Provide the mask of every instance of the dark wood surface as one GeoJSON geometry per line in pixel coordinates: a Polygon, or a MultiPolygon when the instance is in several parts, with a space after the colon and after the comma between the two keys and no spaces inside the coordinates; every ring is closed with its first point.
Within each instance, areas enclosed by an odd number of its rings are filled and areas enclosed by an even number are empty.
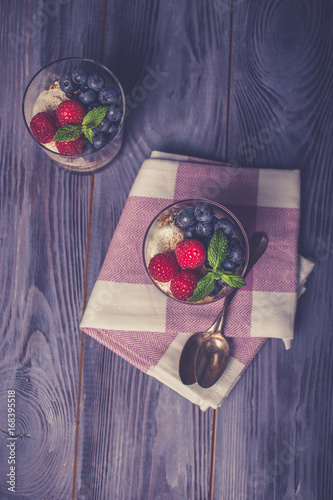
{"type": "Polygon", "coordinates": [[[292,349],[286,352],[281,341],[268,340],[217,413],[214,489],[214,500],[276,499],[324,500],[333,498],[332,297],[332,198],[333,6],[330,0],[117,0],[2,0],[0,4],[1,41],[0,276],[0,499],[157,500],[208,500],[213,411],[203,412],[183,398],[135,368],[78,330],[84,304],[96,279],[131,186],[143,161],[155,150],[192,155],[263,168],[300,169],[302,182],[301,253],[314,259],[316,266],[309,280],[307,293],[299,300],[295,326],[295,339],[292,349]],[[94,175],[82,175],[62,170],[39,150],[25,131],[21,111],[21,100],[26,85],[37,70],[52,60],[69,56],[85,56],[102,62],[116,73],[131,101],[123,148],[110,167],[94,175]],[[16,494],[8,491],[7,391],[16,390],[16,494]],[[136,98],[146,74],[156,71],[158,85],[140,100],[136,98]]]}

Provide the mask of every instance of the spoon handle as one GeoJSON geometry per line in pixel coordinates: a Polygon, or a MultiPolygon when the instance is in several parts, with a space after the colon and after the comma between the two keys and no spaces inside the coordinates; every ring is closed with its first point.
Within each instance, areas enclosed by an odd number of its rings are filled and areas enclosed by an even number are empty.
{"type": "Polygon", "coordinates": [[[211,326],[207,331],[207,333],[211,334],[208,336],[210,336],[217,332],[222,330],[223,322],[224,324],[225,313],[228,306],[234,294],[234,291],[225,297],[224,303],[222,309],[214,323],[211,326]]]}
{"type": "MultiPolygon", "coordinates": [[[[262,232],[258,232],[253,235],[249,244],[250,248],[248,265],[244,274],[244,277],[248,275],[249,272],[253,267],[266,250],[268,245],[268,237],[266,233],[262,232]]],[[[235,288],[230,294],[226,296],[223,307],[217,318],[213,324],[208,331],[211,335],[217,332],[222,332],[223,322],[224,324],[225,314],[226,310],[235,294],[239,288],[235,288]]]]}
{"type": "Polygon", "coordinates": [[[252,237],[250,241],[249,263],[248,264],[245,275],[249,274],[248,273],[256,263],[266,250],[268,245],[268,235],[264,232],[256,232],[252,237]]]}

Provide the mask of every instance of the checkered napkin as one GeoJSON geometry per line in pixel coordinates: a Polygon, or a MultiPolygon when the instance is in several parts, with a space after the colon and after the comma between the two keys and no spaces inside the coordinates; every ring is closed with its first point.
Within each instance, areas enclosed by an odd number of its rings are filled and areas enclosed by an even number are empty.
{"type": "Polygon", "coordinates": [[[143,163],[130,193],[80,325],[82,330],[144,372],[156,378],[205,410],[209,407],[218,408],[268,337],[281,338],[289,349],[292,337],[297,298],[304,289],[305,281],[313,265],[303,258],[300,263],[297,250],[300,208],[300,175],[298,169],[294,171],[247,168],[157,152],[153,152],[150,158],[143,163]],[[187,387],[181,383],[178,373],[179,356],[186,341],[194,332],[205,331],[213,323],[221,309],[223,301],[196,306],[176,302],[163,294],[154,286],[145,271],[142,256],[142,244],[147,227],[156,214],[173,202],[190,198],[202,198],[218,202],[234,212],[242,223],[249,237],[257,231],[266,231],[269,237],[269,248],[247,277],[247,286],[239,290],[229,307],[224,330],[231,343],[231,357],[227,369],[219,381],[211,389],[202,389],[196,384],[187,387]]]}

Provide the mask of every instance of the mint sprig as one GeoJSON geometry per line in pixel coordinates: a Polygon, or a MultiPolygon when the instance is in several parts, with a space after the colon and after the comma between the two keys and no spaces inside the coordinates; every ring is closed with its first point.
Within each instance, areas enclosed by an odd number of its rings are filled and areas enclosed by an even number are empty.
{"type": "Polygon", "coordinates": [[[106,106],[100,106],[95,108],[94,108],[85,115],[82,122],[82,126],[88,128],[96,128],[105,117],[107,113],[109,108],[106,106]]]}
{"type": "Polygon", "coordinates": [[[91,128],[86,128],[88,129],[83,130],[83,132],[85,136],[89,141],[91,144],[93,141],[93,132],[91,128]]]}
{"type": "Polygon", "coordinates": [[[207,253],[207,257],[210,264],[213,269],[218,269],[221,265],[222,261],[227,257],[228,249],[228,240],[224,233],[220,230],[217,230],[214,234],[211,240],[207,253]]]}
{"type": "Polygon", "coordinates": [[[204,277],[200,279],[194,292],[187,302],[197,302],[202,300],[214,290],[215,282],[221,279],[230,286],[235,288],[239,288],[246,285],[246,281],[240,276],[230,271],[224,270],[221,266],[222,263],[227,256],[228,252],[228,239],[221,230],[217,230],[212,237],[207,253],[207,257],[212,270],[207,273],[204,277]]]}
{"type": "Polygon", "coordinates": [[[93,133],[92,129],[97,127],[105,117],[107,113],[109,108],[106,106],[100,106],[93,109],[86,114],[83,119],[82,124],[67,124],[58,129],[53,139],[54,141],[61,142],[70,142],[76,140],[82,133],[92,144],[93,138],[93,133]]]}
{"type": "Polygon", "coordinates": [[[201,300],[212,292],[215,286],[215,279],[211,272],[207,274],[207,275],[200,279],[195,290],[194,291],[193,295],[187,300],[190,302],[196,302],[200,300],[201,300]]]}
{"type": "Polygon", "coordinates": [[[54,141],[61,142],[69,142],[78,139],[82,132],[81,129],[81,125],[77,124],[67,124],[58,129],[53,139],[54,141]]]}
{"type": "Polygon", "coordinates": [[[226,271],[222,272],[220,277],[229,285],[235,288],[239,288],[246,285],[247,284],[244,278],[230,271],[226,271]]]}

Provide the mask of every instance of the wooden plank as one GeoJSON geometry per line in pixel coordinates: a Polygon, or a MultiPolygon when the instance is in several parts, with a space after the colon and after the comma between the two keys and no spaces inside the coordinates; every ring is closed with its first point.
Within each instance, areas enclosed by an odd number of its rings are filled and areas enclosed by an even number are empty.
{"type": "Polygon", "coordinates": [[[249,2],[237,2],[233,11],[233,30],[230,120],[228,158],[240,164],[271,168],[300,168],[302,177],[302,215],[300,239],[300,251],[305,255],[315,257],[317,267],[310,279],[306,295],[300,299],[295,326],[295,338],[291,351],[285,351],[281,341],[273,340],[267,342],[218,413],[215,489],[216,498],[227,499],[269,498],[288,499],[332,498],[333,488],[330,471],[332,467],[332,393],[330,386],[332,379],[332,291],[331,287],[332,267],[332,176],[331,172],[332,150],[330,138],[332,134],[332,62],[331,37],[332,9],[328,1],[311,2],[263,1],[254,0],[249,2]]]}
{"type": "MultiPolygon", "coordinates": [[[[133,182],[142,162],[155,149],[221,159],[225,156],[225,134],[220,132],[226,129],[229,49],[229,16],[217,19],[214,3],[190,2],[125,2],[121,5],[108,1],[104,53],[104,62],[118,74],[131,103],[123,149],[110,168],[96,175],[89,273],[89,290],[93,286],[107,251],[112,235],[133,182]],[[153,72],[158,74],[156,88],[149,90],[144,88],[145,77],[153,72]]],[[[183,498],[191,499],[208,498],[208,488],[212,412],[204,413],[169,389],[142,373],[87,336],[85,343],[77,498],[102,499],[116,498],[175,499],[183,498]]]]}
{"type": "MultiPolygon", "coordinates": [[[[16,389],[16,421],[17,495],[21,498],[70,498],[73,478],[80,343],[78,324],[81,315],[91,178],[68,173],[52,165],[27,136],[21,117],[19,97],[31,75],[50,60],[75,54],[102,60],[119,75],[131,102],[123,150],[112,167],[96,175],[88,289],[94,284],[133,180],[143,160],[155,149],[236,161],[259,167],[301,168],[303,193],[300,250],[316,259],[317,268],[309,283],[308,293],[300,299],[293,350],[286,353],[280,341],[268,342],[218,413],[215,498],[332,498],[331,478],[332,362],[332,292],[329,279],[332,274],[332,151],[331,147],[332,55],[329,32],[333,17],[328,0],[293,2],[234,1],[180,2],[90,2],[86,1],[22,2],[4,0],[0,5],[2,62],[2,123],[0,171],[1,249],[0,395],[0,469],[8,473],[7,422],[8,390],[16,389]],[[229,78],[230,15],[233,19],[232,71],[229,78]],[[153,72],[158,85],[153,89],[144,88],[145,77],[153,72]]],[[[135,369],[88,337],[85,346],[77,492],[77,498],[187,498],[207,498],[212,414],[202,413],[175,393],[135,369]]],[[[0,497],[11,498],[3,473],[0,482],[0,497]]]]}
{"type": "MultiPolygon", "coordinates": [[[[81,315],[91,177],[66,172],[54,164],[39,150],[25,131],[21,111],[21,100],[26,85],[35,72],[53,59],[74,54],[88,54],[96,57],[101,41],[95,36],[101,17],[102,4],[99,8],[91,2],[84,2],[85,8],[97,15],[88,17],[81,1],[21,2],[15,1],[2,1],[0,6],[1,24],[2,90],[0,95],[2,114],[0,185],[1,215],[1,284],[0,377],[1,381],[0,426],[7,432],[7,390],[16,390],[16,464],[16,494],[18,498],[59,499],[70,498],[72,491],[80,337],[78,326],[81,315]]],[[[6,482],[9,471],[7,442],[8,434],[0,431],[0,466],[2,473],[0,481],[0,497],[5,500],[13,497],[6,482]]]]}

